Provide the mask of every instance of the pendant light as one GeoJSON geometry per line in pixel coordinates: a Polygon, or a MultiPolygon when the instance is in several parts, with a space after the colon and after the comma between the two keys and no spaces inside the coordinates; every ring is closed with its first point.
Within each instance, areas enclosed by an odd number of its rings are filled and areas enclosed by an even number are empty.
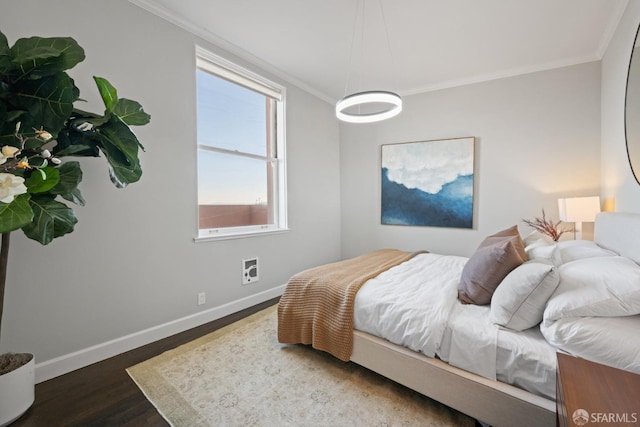
{"type": "MultiPolygon", "coordinates": [[[[371,123],[387,119],[398,115],[402,110],[402,99],[398,94],[390,91],[382,90],[369,90],[346,95],[336,103],[336,117],[343,121],[353,123],[371,123]]],[[[352,65],[354,43],[357,26],[358,15],[361,13],[361,25],[362,29],[361,44],[361,50],[364,51],[364,22],[365,18],[364,7],[364,0],[359,0],[356,12],[356,16],[351,44],[351,48],[350,69],[352,65]]],[[[393,57],[392,57],[387,26],[382,5],[382,0],[378,0],[386,42],[391,62],[391,67],[393,70],[393,57]]],[[[345,91],[347,94],[351,72],[348,73],[345,91]]]]}

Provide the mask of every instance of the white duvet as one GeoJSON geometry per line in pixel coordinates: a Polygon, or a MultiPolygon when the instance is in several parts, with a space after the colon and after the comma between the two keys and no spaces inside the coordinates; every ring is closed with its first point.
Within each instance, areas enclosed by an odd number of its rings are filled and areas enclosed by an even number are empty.
{"type": "Polygon", "coordinates": [[[431,357],[437,355],[452,365],[491,379],[496,378],[496,348],[498,329],[490,321],[486,312],[488,308],[471,305],[462,305],[457,298],[457,290],[462,270],[468,258],[427,253],[418,255],[366,282],[355,296],[354,325],[355,329],[383,338],[395,344],[403,346],[431,357]],[[473,346],[469,345],[473,337],[473,346]]]}

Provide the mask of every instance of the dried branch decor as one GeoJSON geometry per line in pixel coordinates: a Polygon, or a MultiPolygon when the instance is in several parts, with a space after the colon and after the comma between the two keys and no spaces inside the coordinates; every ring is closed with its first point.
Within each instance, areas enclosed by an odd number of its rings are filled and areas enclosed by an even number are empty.
{"type": "Polygon", "coordinates": [[[561,221],[554,222],[551,220],[546,218],[546,215],[544,209],[542,211],[542,217],[536,217],[532,220],[522,219],[523,222],[533,228],[537,231],[541,233],[550,237],[554,241],[558,241],[562,234],[573,231],[573,229],[560,228],[561,221]]]}

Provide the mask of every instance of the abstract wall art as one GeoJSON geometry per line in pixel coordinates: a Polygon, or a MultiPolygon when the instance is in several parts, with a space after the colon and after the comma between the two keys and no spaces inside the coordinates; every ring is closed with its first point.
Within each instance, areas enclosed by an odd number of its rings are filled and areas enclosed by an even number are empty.
{"type": "Polygon", "coordinates": [[[474,182],[474,137],[391,144],[386,144],[381,146],[381,223],[387,225],[430,226],[440,227],[473,228],[474,182]]]}

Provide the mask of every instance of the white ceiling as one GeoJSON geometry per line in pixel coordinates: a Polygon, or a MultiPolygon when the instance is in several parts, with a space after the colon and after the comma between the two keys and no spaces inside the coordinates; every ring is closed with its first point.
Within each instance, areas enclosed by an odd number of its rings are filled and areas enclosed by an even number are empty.
{"type": "Polygon", "coordinates": [[[356,13],[359,0],[129,0],[134,3],[187,29],[229,51],[296,84],[330,102],[336,101],[349,92],[372,89],[393,90],[405,95],[597,60],[601,59],[629,0],[381,0],[384,14],[380,13],[379,0],[364,0],[365,14],[356,13]],[[385,37],[385,20],[388,38],[385,37]]]}

